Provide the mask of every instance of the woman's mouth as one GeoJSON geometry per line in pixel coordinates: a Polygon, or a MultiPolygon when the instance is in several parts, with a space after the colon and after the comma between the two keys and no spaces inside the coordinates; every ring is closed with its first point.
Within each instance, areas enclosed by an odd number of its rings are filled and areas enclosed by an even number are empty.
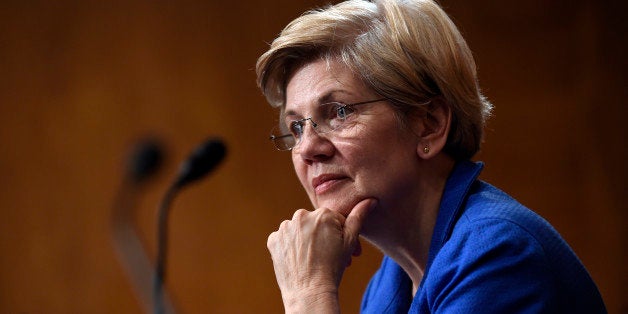
{"type": "Polygon", "coordinates": [[[348,178],[347,176],[339,174],[325,174],[315,177],[312,181],[312,186],[316,194],[319,195],[331,190],[337,185],[348,178]]]}

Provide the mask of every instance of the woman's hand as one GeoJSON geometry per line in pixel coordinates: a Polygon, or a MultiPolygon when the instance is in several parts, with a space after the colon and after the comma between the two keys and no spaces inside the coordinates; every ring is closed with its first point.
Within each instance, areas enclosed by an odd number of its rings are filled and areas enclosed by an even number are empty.
{"type": "Polygon", "coordinates": [[[267,245],[272,257],[276,278],[281,291],[286,312],[313,312],[317,310],[324,312],[339,312],[337,292],[345,268],[350,264],[352,255],[357,255],[361,252],[358,240],[359,232],[367,212],[376,205],[376,199],[365,199],[354,206],[350,213],[346,218],[339,213],[326,208],[320,208],[312,212],[302,209],[296,211],[291,220],[283,221],[278,229],[269,236],[267,245]]]}

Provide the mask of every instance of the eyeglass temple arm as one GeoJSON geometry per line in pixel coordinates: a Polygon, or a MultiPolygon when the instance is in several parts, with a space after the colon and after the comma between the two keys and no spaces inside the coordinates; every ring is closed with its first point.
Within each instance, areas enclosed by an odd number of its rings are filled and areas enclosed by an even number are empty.
{"type": "Polygon", "coordinates": [[[274,140],[278,139],[292,136],[292,134],[283,134],[285,135],[274,136],[276,135],[271,135],[269,138],[269,140],[274,140]]]}

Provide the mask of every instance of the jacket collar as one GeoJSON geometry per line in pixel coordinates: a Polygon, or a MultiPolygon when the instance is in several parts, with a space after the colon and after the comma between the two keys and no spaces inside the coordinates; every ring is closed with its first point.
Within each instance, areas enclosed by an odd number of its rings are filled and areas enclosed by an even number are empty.
{"type": "Polygon", "coordinates": [[[463,205],[471,187],[478,177],[484,166],[482,162],[461,161],[456,164],[449,177],[446,183],[432,236],[426,268],[423,278],[426,278],[433,260],[447,240],[451,234],[454,226],[462,211],[463,205]]]}

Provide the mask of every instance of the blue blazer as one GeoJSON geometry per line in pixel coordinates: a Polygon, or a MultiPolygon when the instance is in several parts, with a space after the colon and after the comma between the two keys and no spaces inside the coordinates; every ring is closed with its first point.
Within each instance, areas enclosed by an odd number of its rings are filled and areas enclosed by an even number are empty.
{"type": "Polygon", "coordinates": [[[388,256],[384,257],[381,267],[372,278],[364,295],[361,307],[361,313],[597,313],[607,313],[598,289],[585,268],[573,251],[552,226],[541,217],[498,189],[477,179],[484,165],[467,161],[458,163],[447,181],[431,242],[426,270],[416,295],[412,297],[412,282],[400,266],[388,256]]]}

